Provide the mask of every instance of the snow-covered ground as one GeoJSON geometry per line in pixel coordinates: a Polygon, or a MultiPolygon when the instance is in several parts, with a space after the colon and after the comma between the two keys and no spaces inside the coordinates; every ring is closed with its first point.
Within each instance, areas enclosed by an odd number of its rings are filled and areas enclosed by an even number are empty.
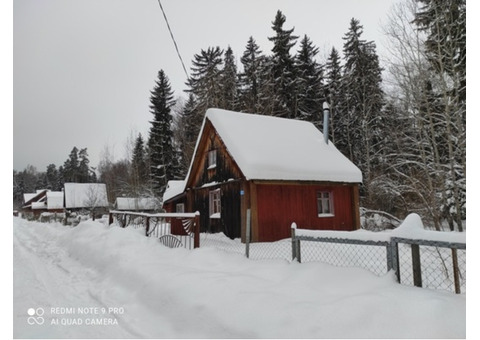
{"type": "Polygon", "coordinates": [[[231,254],[210,248],[192,250],[164,248],[156,239],[144,237],[142,229],[107,227],[98,222],[82,222],[76,227],[66,227],[56,223],[29,222],[13,217],[13,337],[18,338],[466,338],[466,296],[438,290],[421,289],[397,284],[392,273],[379,277],[363,269],[335,267],[319,263],[292,263],[282,260],[249,260],[241,255],[231,254]]]}

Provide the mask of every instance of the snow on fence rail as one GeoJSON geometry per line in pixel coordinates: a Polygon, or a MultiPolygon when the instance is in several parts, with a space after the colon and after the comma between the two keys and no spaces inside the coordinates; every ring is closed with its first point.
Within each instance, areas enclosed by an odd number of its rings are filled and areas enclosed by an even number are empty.
{"type": "Polygon", "coordinates": [[[193,213],[158,213],[154,214],[125,211],[118,211],[114,210],[109,212],[109,219],[108,224],[110,225],[114,223],[123,228],[127,226],[131,226],[135,228],[145,228],[145,236],[158,238],[161,243],[169,247],[184,247],[190,249],[199,247],[199,229],[199,212],[193,213]]]}
{"type": "MultiPolygon", "coordinates": [[[[420,287],[450,290],[458,294],[466,292],[466,242],[449,241],[446,235],[435,234],[429,231],[422,230],[418,232],[411,228],[400,228],[390,233],[378,233],[365,231],[351,232],[318,231],[299,229],[292,223],[292,259],[301,262],[318,261],[338,266],[359,267],[369,270],[378,275],[385,275],[390,269],[395,272],[399,283],[420,287]],[[418,235],[436,235],[431,239],[418,238],[418,235]],[[397,235],[405,235],[405,229],[410,233],[412,237],[397,237],[397,235]],[[435,238],[445,239],[447,240],[435,240],[435,238]]],[[[453,239],[460,239],[466,235],[454,235],[453,239]]]]}

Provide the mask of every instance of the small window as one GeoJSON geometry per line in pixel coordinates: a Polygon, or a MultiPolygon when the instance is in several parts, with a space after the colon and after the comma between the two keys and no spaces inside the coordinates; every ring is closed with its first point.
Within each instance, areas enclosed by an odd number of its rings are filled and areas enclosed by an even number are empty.
{"type": "Polygon", "coordinates": [[[209,212],[210,218],[220,218],[221,208],[221,195],[220,188],[216,190],[210,191],[209,196],[209,212]]]}
{"type": "Polygon", "coordinates": [[[208,152],[208,169],[212,169],[216,167],[217,161],[217,152],[216,150],[212,150],[208,152]]]}
{"type": "Polygon", "coordinates": [[[318,216],[321,217],[329,217],[334,216],[333,201],[333,196],[332,192],[328,191],[319,191],[317,194],[317,198],[318,216]]]}
{"type": "Polygon", "coordinates": [[[180,203],[176,204],[176,212],[179,213],[184,213],[185,211],[185,207],[184,203],[180,203]]]}

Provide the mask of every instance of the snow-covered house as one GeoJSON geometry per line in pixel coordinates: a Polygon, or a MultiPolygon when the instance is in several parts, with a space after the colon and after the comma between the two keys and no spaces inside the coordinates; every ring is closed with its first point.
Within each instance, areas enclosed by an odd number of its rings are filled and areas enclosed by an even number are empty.
{"type": "Polygon", "coordinates": [[[126,211],[138,211],[147,212],[157,210],[158,205],[157,199],[153,197],[117,197],[114,206],[115,210],[126,211]]]}
{"type": "Polygon", "coordinates": [[[67,211],[74,212],[72,211],[88,210],[92,212],[97,211],[107,211],[109,206],[107,195],[106,184],[102,183],[64,183],[64,207],[67,211]]]}
{"type": "Polygon", "coordinates": [[[197,141],[188,174],[183,184],[175,183],[176,190],[164,199],[164,208],[171,213],[181,207],[186,211],[199,211],[202,231],[223,232],[231,238],[245,237],[247,210],[251,211],[251,241],[273,241],[290,237],[290,226],[293,221],[302,228],[329,230],[354,230],[360,227],[358,187],[362,180],[361,171],[330,142],[326,144],[323,134],[312,124],[308,122],[261,115],[241,113],[217,109],[209,109],[206,113],[197,141]]]}
{"type": "Polygon", "coordinates": [[[47,189],[37,190],[35,193],[24,193],[24,204],[22,208],[22,213],[32,216],[36,218],[40,216],[44,212],[54,213],[58,213],[63,212],[63,192],[57,192],[51,191],[47,189]]]}

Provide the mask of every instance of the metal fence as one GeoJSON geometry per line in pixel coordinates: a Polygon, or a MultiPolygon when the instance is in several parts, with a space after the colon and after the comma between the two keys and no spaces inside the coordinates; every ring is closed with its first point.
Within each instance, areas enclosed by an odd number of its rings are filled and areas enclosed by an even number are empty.
{"type": "Polygon", "coordinates": [[[341,238],[333,238],[296,235],[295,229],[292,229],[292,259],[301,262],[317,261],[337,266],[352,267],[360,267],[368,270],[377,275],[383,275],[392,269],[396,274],[398,282],[402,284],[427,288],[448,290],[458,294],[466,292],[466,244],[462,243],[442,242],[427,240],[418,240],[392,237],[390,241],[369,241],[341,238]]]}
{"type": "Polygon", "coordinates": [[[146,236],[158,238],[165,245],[173,247],[181,246],[190,249],[200,247],[213,247],[222,251],[239,254],[253,260],[277,259],[302,262],[321,262],[336,266],[364,268],[381,277],[392,270],[396,273],[398,282],[402,284],[435,289],[443,289],[458,293],[466,293],[466,243],[441,242],[428,240],[418,240],[394,237],[379,241],[351,239],[335,237],[320,237],[296,233],[297,228],[292,228],[292,237],[274,242],[250,242],[248,237],[245,243],[238,239],[230,239],[223,234],[199,233],[199,214],[147,214],[111,211],[108,224],[115,223],[122,227],[144,228],[146,236]],[[172,235],[172,219],[181,219],[187,235],[172,235]]]}
{"type": "Polygon", "coordinates": [[[213,234],[207,233],[200,233],[200,242],[201,248],[208,247],[212,247],[225,252],[239,254],[253,260],[279,259],[287,261],[291,261],[291,240],[290,238],[274,242],[247,242],[243,243],[240,239],[230,239],[222,233],[217,233],[213,234]]]}
{"type": "Polygon", "coordinates": [[[394,268],[399,282],[403,284],[412,285],[420,287],[449,290],[458,294],[466,292],[466,244],[462,243],[442,242],[426,240],[416,240],[401,238],[392,238],[392,259],[394,268]]]}
{"type": "Polygon", "coordinates": [[[392,267],[390,243],[382,241],[367,241],[347,239],[319,237],[301,236],[292,236],[292,260],[296,260],[299,262],[321,262],[336,266],[349,267],[357,267],[366,269],[377,275],[385,275],[392,267]]]}
{"type": "Polygon", "coordinates": [[[188,249],[199,248],[199,213],[163,213],[153,214],[123,211],[110,211],[108,225],[115,224],[123,228],[129,226],[138,229],[144,229],[145,236],[158,238],[161,243],[169,247],[183,247],[188,249]],[[172,229],[173,223],[180,224],[180,230],[174,233],[172,229]]]}

